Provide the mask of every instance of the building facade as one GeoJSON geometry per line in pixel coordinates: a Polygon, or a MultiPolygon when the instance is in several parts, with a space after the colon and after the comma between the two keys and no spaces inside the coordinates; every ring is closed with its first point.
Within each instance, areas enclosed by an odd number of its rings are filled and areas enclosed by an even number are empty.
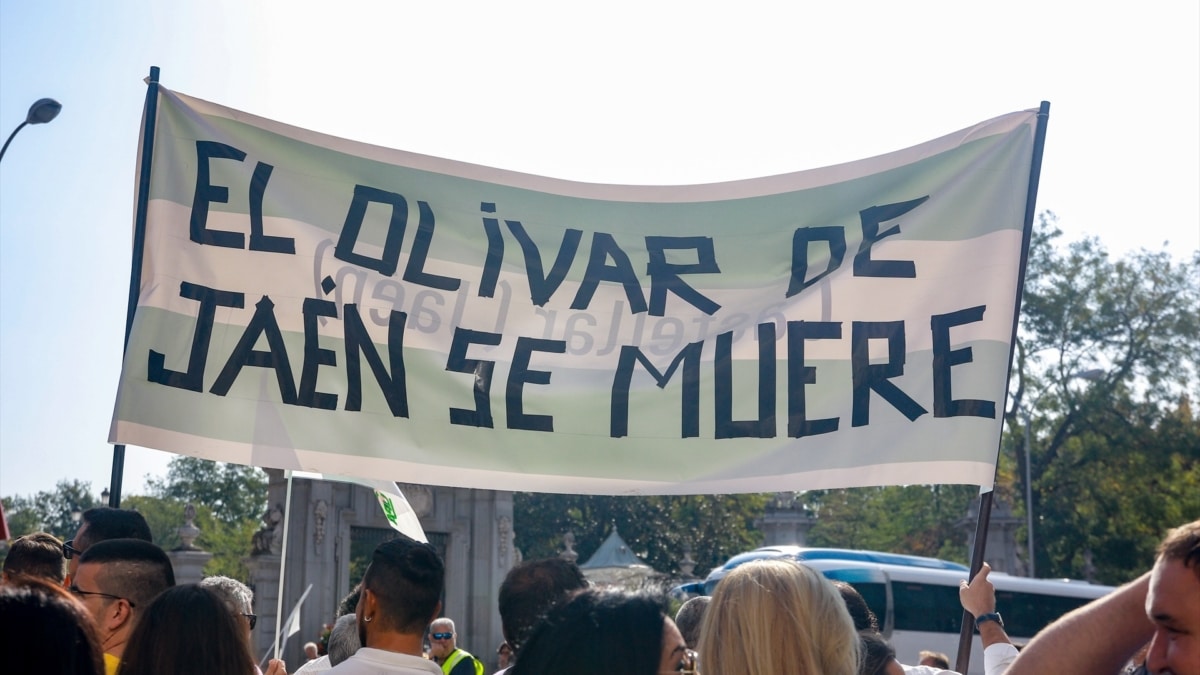
{"type": "MultiPolygon", "coordinates": [[[[267,470],[269,507],[262,529],[254,536],[254,552],[246,559],[255,596],[255,611],[259,618],[253,639],[257,658],[272,648],[278,615],[281,561],[287,560],[282,570],[284,595],[281,611],[284,619],[308,588],[300,614],[300,632],[290,637],[283,652],[291,671],[303,663],[302,644],[319,639],[326,625],[334,621],[338,604],[361,579],[375,546],[398,535],[388,524],[372,489],[352,483],[293,478],[289,510],[283,508],[287,500],[287,483],[282,470],[267,470]]],[[[513,542],[512,492],[403,484],[399,486],[417,514],[430,543],[437,549],[446,565],[446,585],[442,615],[455,620],[460,646],[478,656],[490,672],[495,670],[495,649],[503,639],[497,606],[499,586],[508,570],[518,561],[513,542]]]]}

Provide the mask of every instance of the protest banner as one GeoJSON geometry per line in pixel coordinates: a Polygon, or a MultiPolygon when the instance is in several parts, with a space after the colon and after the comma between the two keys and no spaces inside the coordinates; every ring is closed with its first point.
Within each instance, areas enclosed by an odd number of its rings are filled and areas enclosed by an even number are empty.
{"type": "Polygon", "coordinates": [[[439,485],[511,490],[619,494],[731,493],[917,483],[992,484],[1037,159],[1038,110],[1010,113],[902,151],[822,169],[708,185],[632,186],[577,183],[387,149],[299,129],[157,87],[153,158],[140,189],[146,206],[144,254],[109,440],[221,461],[439,485]]]}

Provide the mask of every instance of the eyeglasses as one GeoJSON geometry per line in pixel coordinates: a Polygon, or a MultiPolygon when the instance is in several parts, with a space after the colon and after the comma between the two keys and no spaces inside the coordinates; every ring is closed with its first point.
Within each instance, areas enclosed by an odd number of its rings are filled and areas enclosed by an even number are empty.
{"type": "Polygon", "coordinates": [[[248,619],[250,629],[252,630],[256,627],[257,617],[255,614],[246,613],[241,614],[248,619]]]}
{"type": "Polygon", "coordinates": [[[125,600],[131,608],[136,607],[135,603],[128,599],[121,596],[100,592],[85,591],[73,584],[69,588],[70,591],[75,594],[81,596],[85,596],[94,595],[116,600],[125,600]]]}
{"type": "Polygon", "coordinates": [[[671,671],[660,671],[664,675],[674,675],[678,674],[689,675],[698,675],[697,664],[697,654],[694,650],[686,649],[675,670],[671,671]]]}
{"type": "Polygon", "coordinates": [[[70,560],[75,556],[81,555],[82,551],[73,547],[74,541],[72,540],[68,540],[62,544],[62,551],[64,559],[70,560]]]}
{"type": "Polygon", "coordinates": [[[437,633],[432,633],[430,638],[437,640],[448,640],[452,638],[454,634],[451,632],[441,632],[437,633]]]}

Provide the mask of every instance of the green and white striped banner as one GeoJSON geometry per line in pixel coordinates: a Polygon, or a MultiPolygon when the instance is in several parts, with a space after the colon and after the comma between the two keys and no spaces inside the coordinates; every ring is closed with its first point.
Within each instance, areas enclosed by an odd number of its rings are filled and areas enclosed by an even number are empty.
{"type": "Polygon", "coordinates": [[[421,483],[510,490],[622,494],[726,493],[914,483],[965,483],[991,486],[1001,426],[1037,111],[1011,113],[906,150],[824,169],[711,185],[629,186],[574,183],[371,146],[287,126],[160,88],[140,295],[122,373],[109,440],[229,462],[421,483]]]}

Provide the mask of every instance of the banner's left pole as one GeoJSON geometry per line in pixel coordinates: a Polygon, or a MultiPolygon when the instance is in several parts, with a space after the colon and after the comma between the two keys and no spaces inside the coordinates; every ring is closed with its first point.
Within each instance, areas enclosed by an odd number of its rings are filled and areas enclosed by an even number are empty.
{"type": "MultiPolygon", "coordinates": [[[[147,81],[147,91],[144,109],[142,137],[140,146],[138,187],[135,211],[131,268],[123,351],[127,350],[139,296],[144,254],[146,226],[150,189],[159,86],[160,68],[152,65],[147,81]]],[[[125,444],[116,444],[113,449],[113,457],[109,490],[109,507],[119,508],[121,499],[125,451],[125,444]]]]}

